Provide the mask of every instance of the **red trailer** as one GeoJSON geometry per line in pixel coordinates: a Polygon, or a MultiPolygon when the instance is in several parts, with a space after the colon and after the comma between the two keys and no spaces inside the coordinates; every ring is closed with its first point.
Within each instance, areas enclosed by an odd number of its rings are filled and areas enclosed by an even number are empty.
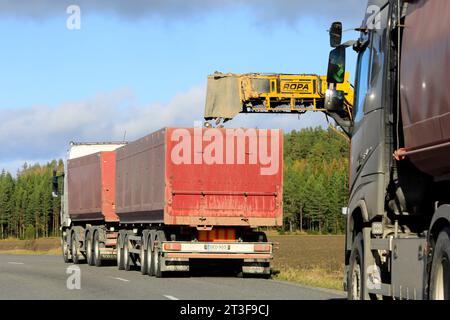
{"type": "Polygon", "coordinates": [[[118,258],[118,267],[128,269],[130,261],[141,260],[142,271],[159,276],[165,271],[188,271],[191,259],[234,259],[243,261],[243,272],[266,274],[270,273],[269,262],[272,257],[272,246],[263,233],[254,230],[259,226],[280,226],[282,222],[282,135],[280,130],[176,128],[165,128],[140,139],[117,150],[117,183],[116,206],[122,228],[119,233],[118,258]],[[132,225],[136,232],[129,233],[132,225]]]}
{"type": "Polygon", "coordinates": [[[69,183],[69,207],[74,206],[71,212],[72,223],[66,234],[76,234],[68,240],[73,244],[67,246],[71,252],[78,252],[76,257],[93,257],[91,263],[100,265],[103,258],[117,258],[118,268],[129,270],[132,263],[140,265],[142,273],[160,277],[167,271],[188,271],[192,262],[207,259],[219,261],[232,260],[238,264],[243,273],[270,275],[270,261],[272,257],[272,245],[258,228],[282,226],[283,135],[280,130],[176,128],[165,128],[115,150],[115,166],[108,166],[109,161],[98,161],[113,156],[105,152],[69,161],[68,179],[69,183]],[[115,201],[107,209],[99,210],[101,204],[115,190],[115,201]],[[104,185],[102,194],[98,185],[104,185]],[[115,176],[115,187],[111,180],[115,176]],[[98,225],[93,221],[102,221],[98,225]]]}
{"type": "Polygon", "coordinates": [[[271,131],[252,130],[254,145],[250,146],[250,138],[238,145],[237,136],[248,134],[250,130],[220,129],[198,129],[168,128],[156,132],[126,146],[117,151],[117,210],[121,223],[163,223],[167,225],[206,226],[239,226],[248,227],[277,226],[282,224],[282,171],[280,167],[282,163],[282,140],[279,130],[272,130],[273,137],[278,140],[278,150],[271,151],[269,145],[268,155],[272,152],[277,154],[270,159],[277,162],[277,170],[272,174],[265,175],[261,173],[264,166],[257,157],[250,159],[248,153],[252,152],[257,153],[259,144],[270,135],[271,131]],[[211,143],[202,140],[206,133],[213,131],[224,140],[217,152],[222,155],[213,155],[218,159],[206,159],[205,150],[211,143]],[[224,158],[227,154],[225,139],[228,130],[234,137],[234,149],[230,149],[235,159],[227,163],[224,158]],[[192,154],[190,158],[178,159],[178,149],[183,147],[192,154]],[[237,150],[241,149],[247,158],[237,164],[237,150]],[[190,138],[190,145],[184,144],[180,135],[190,138]],[[194,152],[198,152],[202,157],[194,160],[194,152]],[[199,150],[195,151],[195,146],[198,142],[199,150]],[[250,147],[256,149],[248,151],[250,147]]]}
{"type": "Polygon", "coordinates": [[[116,156],[115,151],[105,151],[67,160],[67,198],[68,212],[71,222],[71,229],[70,238],[65,241],[63,248],[69,246],[70,248],[65,250],[65,260],[69,261],[67,254],[70,249],[73,262],[77,262],[84,257],[90,265],[101,265],[102,259],[114,259],[117,232],[111,232],[107,229],[107,225],[116,225],[120,219],[115,212],[115,190],[116,156]]]}
{"type": "Polygon", "coordinates": [[[68,160],[68,187],[70,191],[68,199],[69,211],[70,216],[73,221],[86,221],[99,220],[107,222],[116,222],[120,220],[115,213],[115,178],[116,156],[115,152],[100,152],[79,158],[68,160]]]}

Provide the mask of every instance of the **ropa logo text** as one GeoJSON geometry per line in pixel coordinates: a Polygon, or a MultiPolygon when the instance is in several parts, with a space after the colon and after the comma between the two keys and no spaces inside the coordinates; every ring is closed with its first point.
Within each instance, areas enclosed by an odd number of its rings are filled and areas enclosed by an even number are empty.
{"type": "Polygon", "coordinates": [[[283,87],[283,90],[288,91],[309,91],[309,84],[307,83],[285,83],[283,87]]]}

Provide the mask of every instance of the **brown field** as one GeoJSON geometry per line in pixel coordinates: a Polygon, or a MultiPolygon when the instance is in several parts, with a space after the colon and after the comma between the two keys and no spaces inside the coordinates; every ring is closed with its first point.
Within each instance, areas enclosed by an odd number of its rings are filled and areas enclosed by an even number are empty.
{"type": "Polygon", "coordinates": [[[276,279],[291,281],[313,286],[342,290],[342,284],[344,265],[344,236],[324,236],[302,235],[282,235],[268,234],[269,241],[277,243],[274,253],[274,259],[272,265],[274,274],[276,279]]]}
{"type": "MultiPolygon", "coordinates": [[[[302,235],[278,235],[275,233],[268,233],[269,241],[276,243],[276,247],[272,267],[275,279],[290,281],[313,286],[342,290],[342,285],[344,261],[344,236],[324,236],[302,235]]],[[[60,254],[59,242],[59,238],[46,238],[34,240],[20,240],[14,239],[0,240],[0,253],[23,254],[27,253],[40,254],[60,254]]]]}

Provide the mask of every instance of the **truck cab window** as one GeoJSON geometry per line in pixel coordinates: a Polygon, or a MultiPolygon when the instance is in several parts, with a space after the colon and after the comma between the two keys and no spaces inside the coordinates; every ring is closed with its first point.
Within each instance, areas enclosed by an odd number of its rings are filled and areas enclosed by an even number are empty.
{"type": "Polygon", "coordinates": [[[370,47],[365,47],[364,51],[360,52],[358,60],[357,79],[357,91],[355,96],[354,113],[354,119],[355,123],[359,123],[362,119],[364,115],[364,105],[366,94],[368,90],[370,63],[371,52],[370,47]]]}

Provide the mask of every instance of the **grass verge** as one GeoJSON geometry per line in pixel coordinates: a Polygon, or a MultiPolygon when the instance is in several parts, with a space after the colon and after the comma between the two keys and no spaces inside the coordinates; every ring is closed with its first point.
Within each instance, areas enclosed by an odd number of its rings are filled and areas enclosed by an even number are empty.
{"type": "Polygon", "coordinates": [[[342,283],[342,278],[340,274],[334,274],[322,268],[318,267],[307,269],[302,269],[285,267],[283,268],[273,270],[273,279],[286,281],[293,282],[304,285],[308,286],[317,287],[342,291],[343,290],[342,283]]]}
{"type": "Polygon", "coordinates": [[[60,238],[42,238],[40,239],[28,240],[10,239],[0,240],[0,253],[5,254],[60,254],[60,238]]]}
{"type": "Polygon", "coordinates": [[[62,252],[61,251],[58,247],[58,249],[54,248],[56,249],[44,250],[28,250],[24,249],[6,250],[0,250],[0,254],[20,255],[25,255],[29,254],[36,255],[58,255],[62,252]]]}

